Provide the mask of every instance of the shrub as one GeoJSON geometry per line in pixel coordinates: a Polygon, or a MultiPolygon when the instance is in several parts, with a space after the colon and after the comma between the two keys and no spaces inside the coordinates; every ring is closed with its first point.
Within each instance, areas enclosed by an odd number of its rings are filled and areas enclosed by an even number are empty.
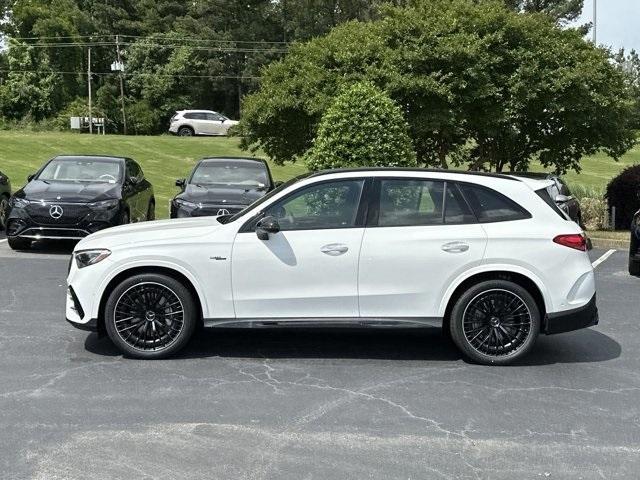
{"type": "Polygon", "coordinates": [[[382,166],[403,167],[416,165],[416,155],[409,136],[409,128],[400,109],[382,90],[367,82],[360,82],[349,87],[339,94],[323,116],[319,126],[318,134],[312,146],[305,155],[310,170],[364,166],[371,167],[382,166]]]}
{"type": "Polygon", "coordinates": [[[606,189],[606,198],[608,203],[609,209],[616,208],[615,219],[615,229],[628,229],[631,224],[633,216],[640,208],[640,165],[633,165],[623,170],[618,176],[611,180],[606,189]]]}
{"type": "Polygon", "coordinates": [[[607,221],[607,201],[601,196],[599,197],[584,197],[580,198],[582,221],[587,230],[603,230],[608,228],[607,221]]]}

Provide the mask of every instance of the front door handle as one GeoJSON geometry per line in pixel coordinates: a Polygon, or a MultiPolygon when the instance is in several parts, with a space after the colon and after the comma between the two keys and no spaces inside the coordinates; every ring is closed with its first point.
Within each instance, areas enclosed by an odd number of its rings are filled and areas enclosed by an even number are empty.
{"type": "Polygon", "coordinates": [[[469,250],[469,245],[464,242],[455,241],[457,242],[452,242],[442,245],[442,250],[448,253],[461,253],[465,252],[469,250]]]}
{"type": "Polygon", "coordinates": [[[338,256],[343,254],[348,251],[348,247],[343,244],[328,244],[320,248],[322,253],[326,254],[330,256],[338,256]]]}

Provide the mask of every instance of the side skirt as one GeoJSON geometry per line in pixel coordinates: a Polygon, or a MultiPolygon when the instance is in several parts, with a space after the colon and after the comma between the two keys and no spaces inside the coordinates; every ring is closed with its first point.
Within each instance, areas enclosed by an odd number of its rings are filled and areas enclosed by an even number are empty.
{"type": "Polygon", "coordinates": [[[442,327],[442,317],[408,317],[404,318],[394,317],[388,318],[384,317],[376,318],[369,317],[363,318],[352,318],[348,317],[304,318],[238,318],[204,319],[204,327],[209,328],[225,327],[230,328],[257,328],[280,327],[329,327],[333,328],[337,327],[356,328],[362,327],[367,328],[409,328],[442,327]]]}

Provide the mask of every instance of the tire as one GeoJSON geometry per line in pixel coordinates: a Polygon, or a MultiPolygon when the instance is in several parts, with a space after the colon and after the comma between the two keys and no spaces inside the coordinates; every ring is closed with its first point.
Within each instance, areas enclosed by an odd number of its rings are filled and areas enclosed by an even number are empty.
{"type": "Polygon", "coordinates": [[[629,258],[629,264],[628,268],[629,270],[629,274],[632,276],[640,277],[640,260],[637,260],[633,258],[629,258]]]}
{"type": "Polygon", "coordinates": [[[182,137],[194,136],[195,132],[194,131],[191,127],[184,126],[179,128],[177,134],[182,137]]]}
{"type": "Polygon", "coordinates": [[[6,230],[6,216],[8,211],[9,205],[9,198],[3,195],[1,196],[0,197],[0,231],[2,230],[6,230]]]}
{"type": "Polygon", "coordinates": [[[155,202],[153,201],[151,201],[148,206],[147,217],[147,221],[151,221],[155,220],[155,202]]]}
{"type": "Polygon", "coordinates": [[[31,246],[31,241],[20,238],[12,237],[8,237],[8,243],[9,247],[13,250],[29,250],[31,246]]]}
{"type": "Polygon", "coordinates": [[[468,360],[485,365],[507,365],[525,356],[533,347],[540,331],[541,318],[540,311],[532,295],[522,287],[512,282],[504,280],[492,280],[479,283],[471,287],[457,299],[451,313],[450,329],[452,340],[468,360]],[[510,313],[505,312],[506,308],[510,313]]]}
{"type": "Polygon", "coordinates": [[[189,290],[178,280],[164,275],[149,273],[136,275],[124,280],[111,292],[105,306],[104,316],[106,332],[112,341],[126,356],[142,359],[159,359],[168,357],[183,349],[192,336],[198,319],[195,303],[189,290]]]}

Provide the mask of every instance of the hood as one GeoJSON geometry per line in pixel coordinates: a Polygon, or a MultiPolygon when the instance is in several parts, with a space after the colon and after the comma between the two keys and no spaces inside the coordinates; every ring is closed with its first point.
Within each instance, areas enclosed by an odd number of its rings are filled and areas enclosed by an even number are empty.
{"type": "Polygon", "coordinates": [[[193,184],[188,184],[184,192],[180,193],[175,197],[188,201],[196,203],[222,205],[239,205],[244,206],[249,205],[266,194],[266,190],[257,190],[257,188],[236,186],[209,186],[199,187],[193,184]]]}
{"type": "Polygon", "coordinates": [[[75,251],[94,248],[109,248],[143,242],[160,242],[171,240],[177,243],[182,240],[205,234],[210,234],[212,230],[223,226],[213,217],[199,217],[195,218],[179,219],[143,222],[109,228],[90,235],[79,242],[75,248],[75,251]]]}
{"type": "Polygon", "coordinates": [[[35,179],[30,182],[15,194],[16,197],[38,201],[55,201],[75,203],[83,203],[101,201],[116,198],[120,199],[120,185],[111,183],[88,183],[74,182],[44,181],[35,179]]]}

